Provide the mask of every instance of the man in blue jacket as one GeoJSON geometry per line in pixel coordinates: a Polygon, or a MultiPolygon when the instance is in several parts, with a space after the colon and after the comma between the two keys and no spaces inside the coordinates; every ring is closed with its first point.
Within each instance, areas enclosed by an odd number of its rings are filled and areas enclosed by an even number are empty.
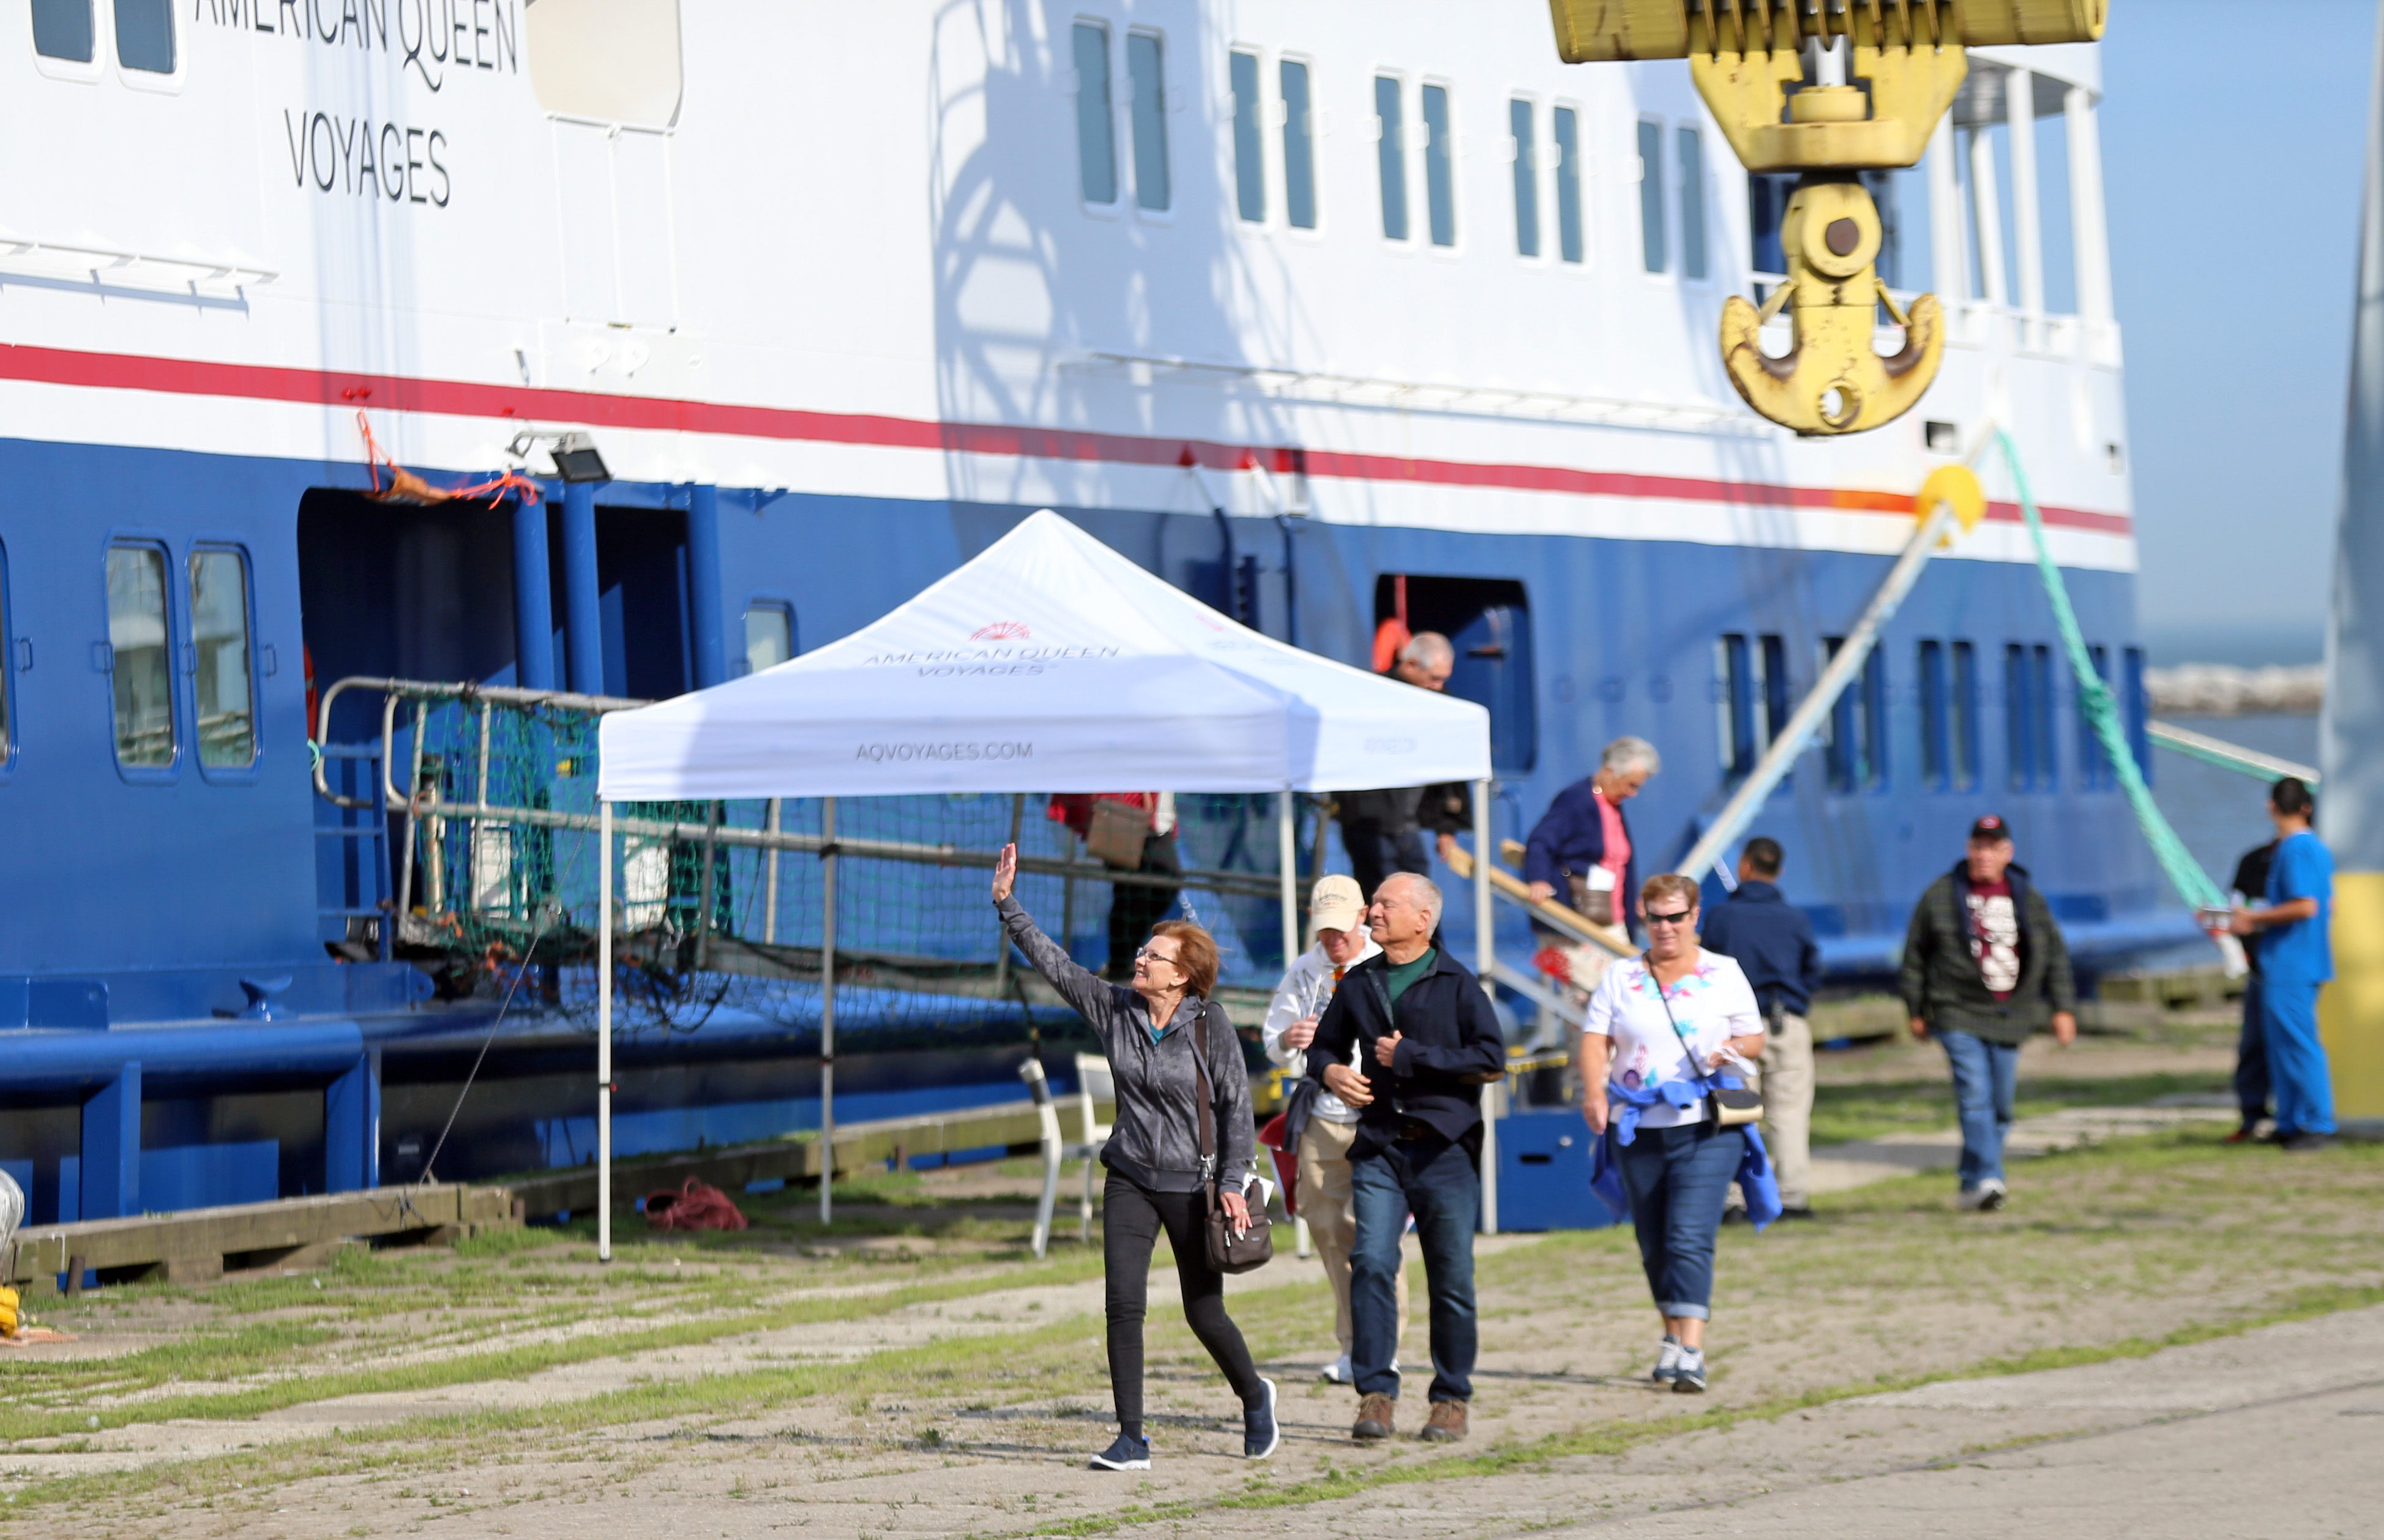
{"type": "Polygon", "coordinates": [[[2260,964],[2260,1004],[2268,1067],[2276,1101],[2275,1141],[2289,1151],[2303,1152],[2326,1149],[2335,1130],[2328,1061],[2317,1029],[2316,1000],[2320,986],[2332,976],[2330,939],[2333,857],[2311,829],[2316,801],[2303,781],[2286,776],[2273,786],[2267,809],[2278,837],[2267,876],[2263,910],[2235,909],[2231,929],[2238,936],[2254,938],[2260,964]]]}
{"type": "Polygon", "coordinates": [[[1759,836],[1746,841],[1738,868],[1738,888],[1728,900],[1707,911],[1700,943],[1738,962],[1752,987],[1767,1025],[1760,1067],[1764,1142],[1777,1177],[1783,1219],[1810,1219],[1809,1129],[1815,1086],[1813,1044],[1807,1013],[1820,977],[1820,955],[1809,918],[1786,901],[1778,885],[1784,855],[1776,840],[1759,836]]]}
{"type": "Polygon", "coordinates": [[[1308,1055],[1308,1074],[1360,1116],[1348,1150],[1355,1225],[1350,1254],[1353,1378],[1361,1400],[1352,1436],[1367,1442],[1390,1436],[1400,1379],[1393,1364],[1398,1327],[1395,1286],[1407,1216],[1413,1214],[1429,1288],[1430,1346],[1434,1372],[1423,1440],[1448,1441],[1465,1437],[1477,1343],[1471,1246],[1480,1211],[1481,1087],[1504,1076],[1505,1049],[1494,1012],[1475,975],[1432,942],[1444,905],[1438,886],[1415,874],[1395,874],[1383,882],[1369,911],[1370,932],[1384,950],[1348,969],[1320,1021],[1308,1055]]]}

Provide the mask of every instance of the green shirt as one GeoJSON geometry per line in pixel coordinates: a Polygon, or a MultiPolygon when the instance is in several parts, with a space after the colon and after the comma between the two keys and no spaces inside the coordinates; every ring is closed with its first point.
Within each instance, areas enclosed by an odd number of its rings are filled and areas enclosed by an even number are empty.
{"type": "Polygon", "coordinates": [[[1387,987],[1390,1002],[1394,1008],[1406,990],[1434,967],[1436,959],[1434,949],[1429,948],[1406,964],[1387,964],[1387,987]]]}

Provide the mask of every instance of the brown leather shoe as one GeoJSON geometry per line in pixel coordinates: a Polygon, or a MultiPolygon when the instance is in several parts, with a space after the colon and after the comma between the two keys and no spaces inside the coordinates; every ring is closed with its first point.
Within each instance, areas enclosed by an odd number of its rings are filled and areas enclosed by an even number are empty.
{"type": "Polygon", "coordinates": [[[1452,1442],[1467,1437],[1469,1407],[1467,1402],[1453,1400],[1433,1401],[1426,1425],[1421,1431],[1419,1435],[1423,1441],[1452,1442]]]}
{"type": "Polygon", "coordinates": [[[1360,1441],[1372,1441],[1390,1437],[1394,1431],[1396,1400],[1385,1395],[1375,1393],[1362,1397],[1358,1418],[1352,1429],[1352,1436],[1360,1441]]]}

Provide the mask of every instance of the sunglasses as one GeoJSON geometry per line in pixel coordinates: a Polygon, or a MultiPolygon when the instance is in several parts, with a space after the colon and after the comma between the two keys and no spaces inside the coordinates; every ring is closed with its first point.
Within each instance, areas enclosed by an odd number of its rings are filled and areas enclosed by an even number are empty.
{"type": "Polygon", "coordinates": [[[1644,916],[1645,923],[1651,925],[1672,925],[1685,924],[1695,912],[1691,908],[1672,913],[1646,912],[1644,916]]]}

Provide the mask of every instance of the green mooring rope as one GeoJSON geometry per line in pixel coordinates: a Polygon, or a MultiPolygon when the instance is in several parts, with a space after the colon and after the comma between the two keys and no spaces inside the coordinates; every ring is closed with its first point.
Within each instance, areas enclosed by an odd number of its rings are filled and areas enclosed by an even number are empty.
{"type": "Polygon", "coordinates": [[[2116,772],[2141,828],[2172,886],[2191,907],[2223,907],[2226,896],[2192,856],[2155,804],[2129,743],[2114,692],[2094,669],[2060,573],[2050,554],[2040,515],[2014,442],[1999,427],[1995,435],[2013,479],[2032,542],[2037,565],[2077,681],[2080,703],[2116,772]]]}

